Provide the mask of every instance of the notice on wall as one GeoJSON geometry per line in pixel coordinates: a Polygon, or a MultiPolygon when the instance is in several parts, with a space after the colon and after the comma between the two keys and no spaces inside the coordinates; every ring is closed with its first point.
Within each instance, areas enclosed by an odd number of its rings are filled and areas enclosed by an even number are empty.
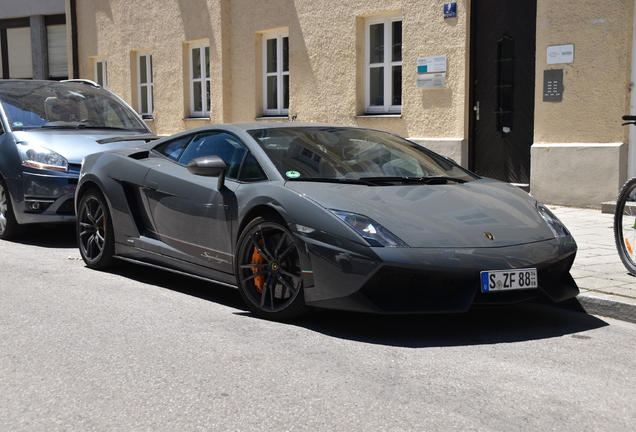
{"type": "Polygon", "coordinates": [[[447,59],[445,54],[440,56],[420,57],[417,60],[417,70],[418,74],[431,73],[446,72],[447,64],[447,59]]]}
{"type": "Polygon", "coordinates": [[[446,88],[446,73],[436,73],[434,74],[421,74],[417,76],[417,90],[425,90],[442,89],[446,88]]]}
{"type": "Polygon", "coordinates": [[[549,46],[547,49],[547,64],[572,63],[574,54],[574,44],[568,44],[564,45],[549,46]]]}

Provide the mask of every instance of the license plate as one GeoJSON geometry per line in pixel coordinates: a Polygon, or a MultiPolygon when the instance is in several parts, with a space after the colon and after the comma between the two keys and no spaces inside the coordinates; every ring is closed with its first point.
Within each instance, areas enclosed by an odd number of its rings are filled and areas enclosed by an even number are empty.
{"type": "Polygon", "coordinates": [[[486,292],[527,289],[538,288],[538,283],[537,272],[535,268],[530,268],[528,269],[508,270],[486,271],[481,272],[481,291],[486,292]]]}

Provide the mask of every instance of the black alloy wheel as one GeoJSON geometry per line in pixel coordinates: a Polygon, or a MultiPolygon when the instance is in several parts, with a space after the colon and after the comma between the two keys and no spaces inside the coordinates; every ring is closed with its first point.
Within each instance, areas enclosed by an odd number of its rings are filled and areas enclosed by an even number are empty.
{"type": "Polygon", "coordinates": [[[104,269],[113,266],[115,262],[114,253],[114,235],[111,218],[105,201],[101,193],[95,190],[91,190],[82,196],[78,209],[77,222],[77,234],[79,247],[82,258],[88,267],[94,269],[104,269]]]}
{"type": "Polygon", "coordinates": [[[263,318],[277,320],[286,320],[299,317],[310,313],[313,309],[304,304],[302,273],[298,249],[291,233],[279,223],[259,217],[253,220],[245,229],[241,235],[238,243],[236,265],[237,280],[240,293],[250,310],[256,315],[263,318]]]}

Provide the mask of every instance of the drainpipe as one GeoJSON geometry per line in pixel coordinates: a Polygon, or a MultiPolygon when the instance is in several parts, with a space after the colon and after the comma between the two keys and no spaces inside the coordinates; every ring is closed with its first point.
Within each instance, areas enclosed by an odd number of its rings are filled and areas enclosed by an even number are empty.
{"type": "Polygon", "coordinates": [[[79,58],[78,41],[77,18],[77,7],[76,0],[69,0],[69,7],[71,26],[71,43],[72,61],[71,70],[69,74],[69,78],[74,79],[79,78],[79,58]]]}
{"type": "MultiPolygon", "coordinates": [[[[630,87],[631,91],[630,96],[630,115],[636,115],[636,34],[636,0],[634,2],[633,29],[632,45],[631,82],[630,87]]],[[[627,167],[628,178],[636,177],[636,126],[629,126],[628,162],[627,167]]]]}

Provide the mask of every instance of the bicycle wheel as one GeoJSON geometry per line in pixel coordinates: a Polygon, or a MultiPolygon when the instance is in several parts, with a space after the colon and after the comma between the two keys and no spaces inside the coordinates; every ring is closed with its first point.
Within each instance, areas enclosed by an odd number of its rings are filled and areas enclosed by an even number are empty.
{"type": "Polygon", "coordinates": [[[614,216],[614,231],[616,246],[621,260],[629,272],[636,276],[636,176],[626,182],[619,193],[614,216]]]}

